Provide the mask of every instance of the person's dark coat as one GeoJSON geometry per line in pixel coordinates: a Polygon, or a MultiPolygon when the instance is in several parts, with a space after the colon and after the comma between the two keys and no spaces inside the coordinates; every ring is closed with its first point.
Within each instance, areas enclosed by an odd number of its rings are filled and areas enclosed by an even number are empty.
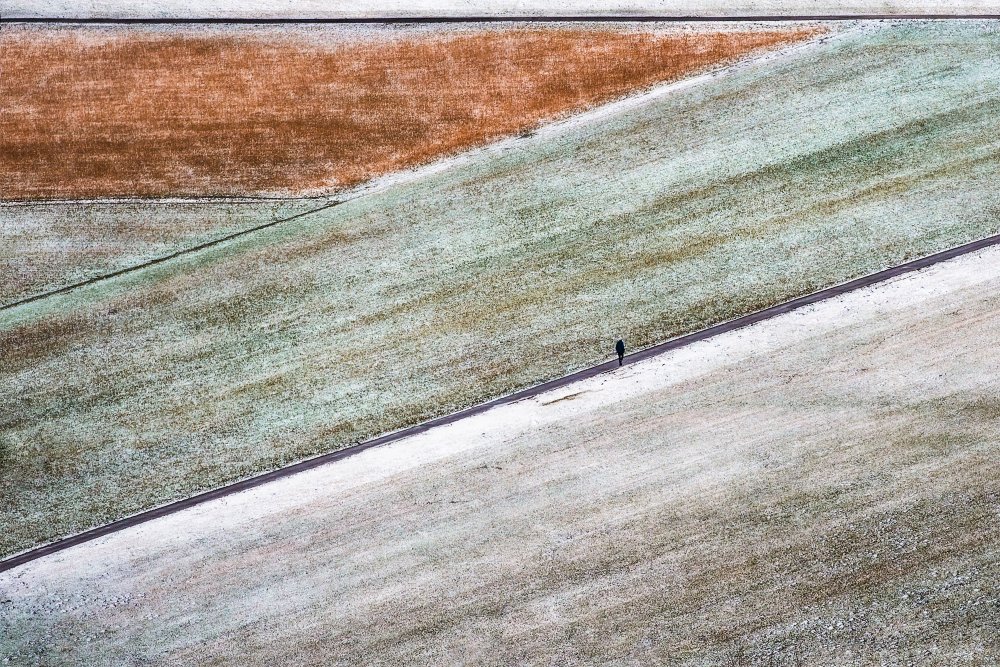
{"type": "Polygon", "coordinates": [[[625,345],[623,340],[619,339],[615,345],[615,351],[618,356],[620,365],[622,364],[625,351],[625,345]]]}

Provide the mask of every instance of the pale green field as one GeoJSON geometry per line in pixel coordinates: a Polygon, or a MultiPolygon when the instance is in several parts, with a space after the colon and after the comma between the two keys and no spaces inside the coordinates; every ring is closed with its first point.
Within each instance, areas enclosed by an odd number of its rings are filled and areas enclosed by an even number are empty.
{"type": "Polygon", "coordinates": [[[996,533],[1000,473],[1000,249],[994,249],[841,298],[440,429],[39,560],[0,576],[0,635],[9,639],[1,654],[18,664],[171,666],[176,665],[648,665],[773,667],[899,665],[989,667],[1000,663],[1000,542],[996,533]]]}
{"type": "Polygon", "coordinates": [[[1000,35],[986,22],[873,27],[785,60],[753,66],[591,124],[542,133],[448,170],[189,258],[0,314],[0,420],[4,447],[0,552],[7,553],[181,496],[483,400],[604,359],[619,334],[636,348],[912,258],[1000,231],[1000,177],[995,168],[1000,148],[1000,35]]]}
{"type": "Polygon", "coordinates": [[[322,206],[326,200],[300,200],[249,202],[205,201],[197,202],[85,202],[14,204],[0,202],[0,276],[0,306],[129,267],[245,229],[274,220],[284,219],[322,206]]]}

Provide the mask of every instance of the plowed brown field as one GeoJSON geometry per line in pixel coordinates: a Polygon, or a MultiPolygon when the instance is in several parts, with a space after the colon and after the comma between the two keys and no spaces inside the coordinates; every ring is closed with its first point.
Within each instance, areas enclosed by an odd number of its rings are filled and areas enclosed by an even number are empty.
{"type": "Polygon", "coordinates": [[[737,59],[752,52],[808,38],[817,32],[811,29],[668,33],[562,28],[522,28],[331,43],[250,33],[216,34],[188,29],[181,31],[58,29],[10,30],[0,40],[0,199],[27,199],[313,192],[348,186],[535,126],[540,121],[618,97],[631,91],[737,59]]]}

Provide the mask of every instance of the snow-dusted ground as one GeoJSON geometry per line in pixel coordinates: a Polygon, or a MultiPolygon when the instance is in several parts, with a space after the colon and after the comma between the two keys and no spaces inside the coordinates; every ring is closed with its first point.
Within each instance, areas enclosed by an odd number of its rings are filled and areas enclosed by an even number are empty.
{"type": "MultiPolygon", "coordinates": [[[[317,208],[333,199],[343,201],[377,193],[516,148],[521,139],[515,136],[451,155],[414,168],[392,172],[353,188],[316,191],[309,200],[285,192],[286,198],[116,198],[38,202],[0,202],[0,274],[9,278],[0,288],[0,305],[135,265],[224,235],[317,208]]],[[[87,39],[129,33],[234,36],[249,33],[275,40],[293,39],[297,43],[313,42],[328,49],[337,44],[397,39],[402,33],[411,38],[420,35],[442,37],[496,30],[496,25],[447,24],[406,27],[359,25],[309,25],[273,26],[217,25],[197,27],[155,26],[128,27],[114,26],[89,27],[80,38],[87,39]]],[[[656,99],[750,67],[758,67],[788,59],[822,45],[817,39],[789,47],[779,48],[676,81],[666,82],[585,111],[567,109],[539,126],[537,135],[551,137],[581,125],[591,125],[656,99]]],[[[661,33],[722,32],[760,27],[736,24],[645,23],[633,26],[599,24],[605,29],[661,33]]],[[[823,44],[851,31],[835,24],[822,38],[823,44]]],[[[559,29],[594,30],[594,23],[558,23],[559,29]]],[[[74,31],[78,28],[60,25],[44,31],[74,31]]],[[[19,28],[29,33],[39,30],[35,25],[19,28]]]]}
{"type": "Polygon", "coordinates": [[[675,664],[762,664],[841,664],[846,649],[857,665],[921,657],[920,664],[991,664],[1000,654],[996,539],[992,537],[1000,479],[992,462],[1000,451],[1000,249],[991,248],[647,360],[239,494],[90,542],[0,575],[0,626],[8,640],[0,656],[29,664],[258,664],[567,663],[670,658],[675,664]]]}
{"type": "Polygon", "coordinates": [[[302,200],[242,202],[216,201],[167,201],[40,203],[33,205],[0,204],[0,274],[5,277],[0,286],[0,305],[128,267],[247,228],[314,210],[326,201],[302,200]]]}
{"type": "Polygon", "coordinates": [[[8,552],[523,387],[605,359],[618,334],[638,347],[999,230],[997,34],[991,23],[871,24],[784,59],[742,68],[617,110],[603,117],[579,120],[494,147],[438,171],[396,183],[334,208],[203,253],[0,314],[0,402],[10,407],[3,437],[12,453],[0,489],[10,510],[0,516],[0,544],[8,552]]]}
{"type": "Polygon", "coordinates": [[[365,0],[358,2],[319,0],[223,0],[209,2],[196,0],[1,0],[0,15],[7,17],[252,17],[261,18],[284,17],[332,18],[353,17],[480,16],[617,15],[707,16],[774,15],[946,13],[996,13],[1000,6],[994,0],[744,0],[740,2],[721,0],[599,0],[560,0],[552,3],[539,0],[506,0],[502,2],[486,2],[482,0],[365,0]]]}

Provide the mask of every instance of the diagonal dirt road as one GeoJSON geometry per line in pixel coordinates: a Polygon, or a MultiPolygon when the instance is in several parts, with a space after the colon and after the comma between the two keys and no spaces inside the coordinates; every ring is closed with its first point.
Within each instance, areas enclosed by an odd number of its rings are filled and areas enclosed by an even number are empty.
{"type": "MultiPolygon", "coordinates": [[[[446,415],[333,452],[325,454],[137,514],[15,555],[0,562],[0,573],[20,565],[115,532],[213,500],[266,484],[275,480],[350,457],[369,449],[383,445],[508,404],[534,396],[581,380],[612,371],[618,367],[617,359],[606,362],[446,415]]],[[[994,235],[921,258],[781,303],[771,307],[685,335],[627,355],[626,362],[634,362],[649,358],[813,304],[992,246],[1000,245],[1000,235],[994,235]]]]}

